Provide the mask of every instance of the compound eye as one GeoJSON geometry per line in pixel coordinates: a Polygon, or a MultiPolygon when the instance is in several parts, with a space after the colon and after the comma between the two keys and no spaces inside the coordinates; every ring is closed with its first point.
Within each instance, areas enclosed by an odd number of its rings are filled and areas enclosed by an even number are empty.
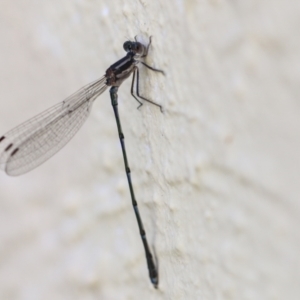
{"type": "Polygon", "coordinates": [[[126,41],[123,45],[123,49],[127,52],[133,51],[132,50],[132,42],[128,41],[126,41]]]}

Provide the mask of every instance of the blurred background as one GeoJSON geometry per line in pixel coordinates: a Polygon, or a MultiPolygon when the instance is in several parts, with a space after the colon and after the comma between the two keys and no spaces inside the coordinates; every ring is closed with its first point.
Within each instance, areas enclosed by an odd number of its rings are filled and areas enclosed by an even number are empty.
{"type": "Polygon", "coordinates": [[[108,91],[95,100],[90,117],[72,141],[49,161],[27,174],[17,177],[9,177],[2,171],[0,175],[0,299],[15,299],[78,299],[82,300],[101,299],[275,299],[300,300],[300,206],[299,202],[300,100],[300,1],[254,1],[190,0],[164,1],[134,0],[124,1],[112,0],[70,1],[2,0],[0,6],[0,135],[67,97],[84,85],[101,77],[109,66],[125,55],[122,44],[135,37],[146,45],[150,35],[154,36],[146,63],[166,71],[165,77],[141,67],[141,94],[161,104],[165,109],[164,115],[154,106],[147,103],[138,111],[137,103],[130,95],[130,78],[119,88],[119,107],[136,196],[150,244],[158,256],[160,280],[159,290],[154,290],[149,280],[143,249],[131,204],[115,122],[108,91]]]}

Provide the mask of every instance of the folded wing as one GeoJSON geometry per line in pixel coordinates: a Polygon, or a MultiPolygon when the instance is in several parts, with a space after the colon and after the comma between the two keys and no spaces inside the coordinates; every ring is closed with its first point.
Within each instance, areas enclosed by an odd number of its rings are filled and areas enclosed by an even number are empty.
{"type": "Polygon", "coordinates": [[[104,77],[87,85],[82,88],[62,102],[52,107],[38,115],[21,124],[4,135],[0,139],[0,165],[8,175],[14,176],[26,173],[43,163],[61,149],[75,134],[83,124],[88,117],[93,101],[107,89],[106,78],[104,77]]]}

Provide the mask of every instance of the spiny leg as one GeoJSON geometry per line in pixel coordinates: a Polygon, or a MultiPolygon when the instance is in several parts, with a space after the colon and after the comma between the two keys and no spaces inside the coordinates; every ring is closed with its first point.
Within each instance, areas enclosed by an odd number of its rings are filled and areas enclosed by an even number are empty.
{"type": "Polygon", "coordinates": [[[133,92],[135,77],[135,75],[137,67],[135,67],[133,73],[133,75],[131,87],[131,94],[136,100],[139,104],[140,105],[136,108],[138,109],[144,104],[140,101],[138,99],[134,94],[133,92]]]}
{"type": "Polygon", "coordinates": [[[146,49],[146,53],[142,56],[140,57],[146,57],[148,55],[148,51],[152,41],[152,36],[149,37],[149,42],[146,49]]]}
{"type": "Polygon", "coordinates": [[[139,94],[139,70],[137,67],[135,71],[137,75],[136,92],[137,96],[142,99],[150,103],[159,107],[162,113],[163,111],[163,109],[161,105],[155,102],[144,97],[139,94]]]}
{"type": "Polygon", "coordinates": [[[153,257],[148,245],[146,234],[139,211],[137,202],[135,198],[133,187],[131,179],[130,170],[127,157],[125,146],[124,135],[122,131],[121,124],[118,111],[118,97],[117,93],[119,88],[113,86],[110,90],[111,101],[113,108],[117,125],[118,133],[121,145],[126,174],[130,191],[131,198],[133,207],[137,221],[139,229],[145,252],[149,274],[150,279],[155,288],[159,287],[158,286],[158,271],[155,263],[154,262],[153,257]]]}
{"type": "MultiPolygon", "coordinates": [[[[148,54],[149,46],[150,48],[152,36],[149,37],[149,42],[146,49],[146,53],[142,56],[141,57],[143,58],[147,56],[148,54]]],[[[134,37],[136,43],[137,41],[138,43],[137,39],[137,35],[134,37]]]]}
{"type": "Polygon", "coordinates": [[[164,76],[165,74],[166,73],[162,70],[154,68],[141,61],[139,62],[141,63],[149,69],[155,72],[158,72],[163,74],[164,76]]]}
{"type": "MultiPolygon", "coordinates": [[[[147,56],[148,55],[148,51],[151,44],[152,36],[149,37],[149,42],[146,49],[146,53],[142,56],[141,55],[142,58],[147,56]]],[[[137,34],[134,38],[136,42],[138,42],[137,39],[137,34]]]]}

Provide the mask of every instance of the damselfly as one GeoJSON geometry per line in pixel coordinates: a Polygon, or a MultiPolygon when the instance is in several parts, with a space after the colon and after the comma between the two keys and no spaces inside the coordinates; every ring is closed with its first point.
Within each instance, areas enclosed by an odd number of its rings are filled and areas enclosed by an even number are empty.
{"type": "Polygon", "coordinates": [[[126,173],[132,202],[144,248],[149,272],[149,276],[154,287],[158,288],[158,269],[148,245],[146,234],[135,198],[125,146],[124,137],[121,126],[118,110],[118,89],[122,82],[132,74],[131,94],[139,103],[138,109],[142,104],[141,99],[155,105],[162,110],[162,106],[140,95],[139,90],[139,62],[150,70],[164,74],[162,70],[155,69],[144,62],[140,60],[147,56],[151,40],[151,36],[147,47],[135,39],[135,41],[127,41],[122,45],[127,55],[108,68],[104,76],[97,80],[85,86],[59,104],[55,105],[47,110],[23,123],[0,137],[0,165],[8,175],[14,176],[23,174],[35,168],[47,160],[63,147],[75,134],[83,124],[89,114],[94,100],[110,87],[110,95],[117,125],[118,133],[121,145],[126,173]],[[136,94],[134,94],[134,89],[136,81],[136,94]]]}

